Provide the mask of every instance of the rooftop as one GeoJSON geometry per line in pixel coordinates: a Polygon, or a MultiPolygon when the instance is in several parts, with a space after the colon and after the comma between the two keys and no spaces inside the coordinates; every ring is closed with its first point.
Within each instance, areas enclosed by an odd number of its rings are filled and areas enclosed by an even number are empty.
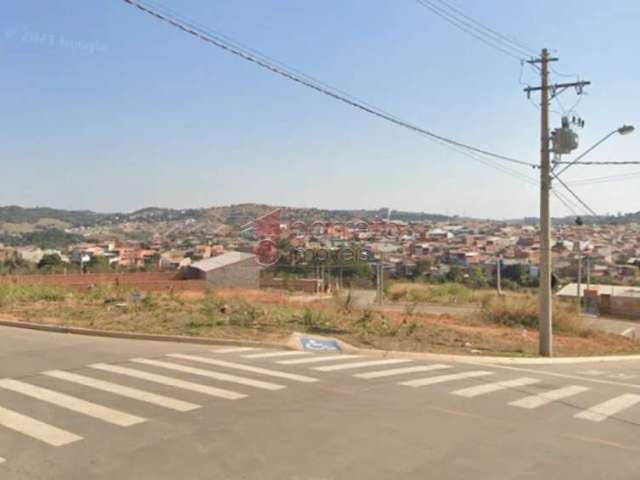
{"type": "Polygon", "coordinates": [[[192,263],[191,267],[207,272],[249,259],[255,258],[256,255],[248,253],[233,251],[192,263]]]}

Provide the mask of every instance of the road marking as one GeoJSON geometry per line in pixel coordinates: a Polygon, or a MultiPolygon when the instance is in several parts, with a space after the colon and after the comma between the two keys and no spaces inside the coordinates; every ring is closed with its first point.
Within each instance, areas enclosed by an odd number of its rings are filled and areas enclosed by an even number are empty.
{"type": "Polygon", "coordinates": [[[452,392],[452,393],[456,395],[470,398],[511,388],[515,388],[529,385],[540,382],[540,380],[526,377],[516,379],[479,385],[472,387],[466,388],[452,392]]]}
{"type": "Polygon", "coordinates": [[[124,427],[131,426],[147,421],[143,418],[74,397],[45,388],[39,387],[34,385],[11,379],[2,379],[0,382],[0,387],[27,396],[43,401],[74,412],[82,414],[113,424],[124,427]]]}
{"type": "Polygon", "coordinates": [[[4,458],[0,457],[0,464],[5,463],[6,461],[4,458]]]}
{"type": "Polygon", "coordinates": [[[319,381],[316,378],[267,369],[238,363],[225,361],[192,355],[180,354],[167,354],[168,357],[179,358],[228,368],[251,372],[260,374],[270,376],[308,383],[319,381]]]}
{"type": "Polygon", "coordinates": [[[200,384],[182,380],[167,376],[154,374],[134,369],[112,365],[99,363],[90,365],[89,367],[108,372],[120,374],[165,385],[192,391],[212,396],[231,400],[235,400],[247,397],[247,395],[227,390],[212,387],[200,384]]]}
{"type": "MultiPolygon", "coordinates": [[[[632,389],[640,389],[640,384],[635,384],[631,383],[608,380],[597,379],[576,375],[553,372],[546,370],[542,370],[494,364],[490,364],[491,368],[523,372],[539,375],[543,375],[586,382],[597,383],[607,385],[620,386],[632,389]]],[[[477,363],[473,363],[473,365],[480,365],[477,363]]],[[[483,364],[484,366],[488,366],[487,364],[483,364]]]]}
{"type": "Polygon", "coordinates": [[[631,327],[625,330],[620,334],[623,336],[627,336],[635,331],[635,327],[631,327]]]}
{"type": "Polygon", "coordinates": [[[44,375],[71,382],[92,388],[140,401],[182,412],[194,410],[201,406],[169,397],[113,383],[64,371],[57,370],[41,372],[44,375]]]}
{"type": "Polygon", "coordinates": [[[456,374],[443,375],[418,379],[400,383],[400,385],[415,387],[419,387],[452,381],[470,378],[475,378],[494,374],[494,372],[486,371],[469,371],[456,374]]]}
{"type": "Polygon", "coordinates": [[[624,445],[617,442],[613,442],[608,440],[571,434],[564,434],[565,437],[586,442],[598,444],[602,445],[621,449],[626,450],[638,451],[638,449],[631,446],[624,445]]]}
{"type": "Polygon", "coordinates": [[[131,359],[132,362],[155,366],[191,374],[244,385],[267,390],[279,390],[287,387],[282,385],[266,382],[251,379],[203,369],[167,362],[137,358],[135,359],[131,359]]]}
{"type": "Polygon", "coordinates": [[[338,354],[340,355],[318,355],[311,358],[296,359],[290,360],[282,360],[275,362],[283,365],[293,365],[326,362],[324,361],[342,360],[358,358],[363,357],[361,355],[338,354]]]}
{"type": "Polygon", "coordinates": [[[565,387],[529,396],[523,398],[509,403],[509,405],[528,409],[534,409],[552,402],[566,398],[589,390],[591,388],[575,385],[565,387]]]}
{"type": "Polygon", "coordinates": [[[452,368],[450,365],[434,364],[432,365],[425,365],[408,367],[391,369],[384,370],[364,373],[354,375],[354,377],[365,379],[371,379],[411,373],[430,371],[452,368]]]}
{"type": "Polygon", "coordinates": [[[333,365],[326,366],[314,367],[314,370],[322,371],[324,372],[351,369],[361,368],[373,366],[377,366],[388,365],[412,362],[414,360],[408,359],[385,359],[381,360],[377,360],[358,362],[349,363],[333,365]]]}
{"type": "Polygon", "coordinates": [[[277,351],[275,352],[269,352],[255,353],[242,356],[245,358],[252,359],[271,358],[284,357],[294,356],[309,355],[311,352],[301,351],[277,351]]]}
{"type": "Polygon", "coordinates": [[[262,350],[261,348],[251,347],[225,347],[223,348],[211,350],[212,352],[217,353],[238,353],[252,351],[262,350]]]}
{"type": "Polygon", "coordinates": [[[81,437],[69,432],[47,424],[5,408],[0,407],[0,425],[56,447],[66,445],[83,439],[81,437]]]}
{"type": "Polygon", "coordinates": [[[640,402],[640,395],[632,394],[624,394],[604,402],[574,415],[575,418],[583,419],[597,422],[602,421],[611,416],[640,402]]]}

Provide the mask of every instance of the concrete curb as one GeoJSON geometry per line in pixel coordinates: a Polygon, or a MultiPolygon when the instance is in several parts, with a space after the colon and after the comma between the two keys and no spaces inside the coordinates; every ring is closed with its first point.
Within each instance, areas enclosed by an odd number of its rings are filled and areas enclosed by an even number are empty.
{"type": "Polygon", "coordinates": [[[385,358],[410,358],[418,360],[425,360],[439,362],[454,362],[475,364],[512,365],[529,365],[572,364],[608,362],[636,360],[640,361],[640,355],[628,355],[581,357],[533,358],[517,357],[474,356],[470,355],[441,354],[424,352],[387,351],[383,350],[359,348],[335,338],[318,335],[293,332],[286,346],[292,349],[302,350],[299,340],[300,336],[312,337],[324,340],[334,340],[339,344],[343,353],[357,354],[385,358]]]}
{"type": "Polygon", "coordinates": [[[201,337],[178,336],[127,332],[109,331],[103,330],[33,323],[8,320],[0,320],[0,326],[19,328],[57,333],[113,338],[139,340],[184,343],[227,346],[241,346],[275,348],[282,348],[284,344],[248,340],[220,339],[201,337]]]}
{"type": "Polygon", "coordinates": [[[498,365],[565,365],[587,363],[600,363],[622,361],[640,361],[640,355],[623,355],[601,356],[577,357],[565,357],[545,358],[537,357],[533,358],[521,357],[499,357],[444,354],[417,352],[390,351],[366,349],[360,349],[353,347],[348,351],[367,355],[389,358],[410,358],[420,360],[426,360],[438,362],[455,362],[475,364],[498,365]]]}
{"type": "Polygon", "coordinates": [[[178,336],[111,331],[25,322],[0,319],[0,326],[10,327],[58,333],[112,338],[212,345],[229,346],[243,346],[269,348],[280,348],[301,349],[299,342],[295,339],[302,335],[312,336],[324,339],[336,340],[340,346],[343,352],[388,358],[408,358],[440,362],[455,362],[475,364],[514,365],[551,365],[612,362],[621,361],[640,361],[640,355],[623,355],[580,357],[536,358],[478,356],[416,352],[392,351],[358,348],[338,339],[316,335],[294,332],[287,342],[275,343],[247,340],[221,339],[198,337],[178,336]]]}

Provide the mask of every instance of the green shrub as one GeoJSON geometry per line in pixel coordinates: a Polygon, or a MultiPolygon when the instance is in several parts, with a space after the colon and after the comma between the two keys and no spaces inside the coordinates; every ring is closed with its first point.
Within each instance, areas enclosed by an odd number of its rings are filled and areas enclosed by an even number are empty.
{"type": "Polygon", "coordinates": [[[65,289],[59,287],[42,285],[0,284],[0,305],[12,303],[45,301],[52,302],[62,301],[67,297],[68,293],[65,289]]]}

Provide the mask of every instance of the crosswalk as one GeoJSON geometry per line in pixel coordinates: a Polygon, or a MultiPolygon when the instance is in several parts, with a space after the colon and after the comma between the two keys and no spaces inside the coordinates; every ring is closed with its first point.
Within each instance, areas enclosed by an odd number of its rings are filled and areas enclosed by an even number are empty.
{"type": "MultiPolygon", "coordinates": [[[[509,406],[529,410],[533,410],[592,391],[591,387],[580,385],[569,385],[547,390],[540,389],[534,393],[526,391],[539,385],[542,379],[529,377],[521,377],[489,381],[498,372],[486,369],[456,371],[440,375],[439,371],[460,370],[460,366],[441,364],[417,364],[412,359],[402,358],[366,358],[360,354],[336,354],[310,355],[309,352],[258,352],[259,349],[251,348],[251,353],[242,356],[251,360],[270,360],[279,365],[302,368],[306,367],[316,372],[327,373],[357,370],[351,377],[362,380],[393,379],[404,377],[397,385],[403,387],[421,388],[452,383],[475,382],[472,386],[450,390],[451,395],[471,399],[505,391],[525,394],[524,396],[508,403],[509,406]],[[427,373],[431,375],[417,375],[427,373]]],[[[640,395],[632,394],[624,394],[580,411],[573,415],[574,418],[598,422],[612,417],[640,403],[640,395]]],[[[218,353],[246,353],[247,350],[227,349],[214,351],[218,353]]]]}
{"type": "MultiPolygon", "coordinates": [[[[135,429],[138,425],[154,421],[160,411],[170,411],[183,414],[208,407],[214,401],[218,405],[244,400],[253,395],[277,395],[279,391],[332,378],[340,377],[352,382],[373,382],[419,393],[435,389],[469,401],[476,398],[501,399],[508,398],[506,403],[514,412],[550,408],[554,404],[595,394],[593,386],[575,384],[550,386],[535,375],[519,376],[489,367],[479,368],[461,364],[428,363],[407,358],[377,358],[364,355],[307,352],[229,346],[210,349],[196,353],[169,353],[157,358],[134,357],[118,363],[90,363],[72,371],[50,369],[26,378],[0,378],[0,439],[9,432],[52,447],[63,447],[83,440],[90,435],[68,430],[64,415],[77,415],[97,424],[107,424],[117,429],[135,429]],[[42,418],[26,410],[33,402],[47,406],[47,412],[57,412],[42,418]],[[11,399],[28,398],[28,403],[7,404],[3,392],[11,399]],[[128,402],[137,403],[136,414],[128,412],[128,402]],[[122,399],[115,409],[112,396],[122,399]]],[[[618,416],[640,404],[640,394],[619,392],[612,398],[600,398],[587,407],[572,406],[572,416],[576,421],[601,422],[618,416]]],[[[0,467],[10,462],[10,456],[5,450],[0,457],[0,467]]]]}
{"type": "MultiPolygon", "coordinates": [[[[258,357],[254,352],[261,350],[253,347],[226,347],[199,355],[167,354],[160,358],[131,358],[117,364],[107,363],[91,363],[73,371],[61,370],[45,370],[26,379],[0,378],[0,393],[7,392],[15,398],[23,397],[48,406],[45,410],[38,409],[39,414],[25,412],[25,404],[5,405],[6,400],[0,400],[0,440],[8,431],[52,447],[63,447],[85,439],[83,435],[67,430],[65,425],[57,424],[59,418],[66,419],[62,412],[87,418],[91,421],[112,425],[117,428],[134,428],[138,425],[153,420],[150,415],[144,417],[127,412],[109,405],[111,395],[133,402],[183,414],[206,407],[207,402],[243,400],[260,391],[267,393],[280,391],[293,385],[317,382],[315,377],[288,372],[277,368],[269,368],[215,358],[216,354],[249,356],[248,360],[273,361],[284,358],[305,356],[308,352],[276,351],[262,352],[258,357]],[[190,400],[180,399],[180,392],[202,396],[202,400],[196,403],[190,400]],[[157,387],[175,391],[175,396],[153,391],[157,387]],[[100,401],[91,401],[85,398],[91,392],[105,393],[94,397],[100,401]],[[65,386],[74,388],[74,395],[64,392],[65,386]],[[35,418],[44,412],[48,412],[45,418],[35,418]],[[134,381],[135,386],[127,384],[134,381]]],[[[2,455],[0,465],[11,462],[2,455]]],[[[148,413],[158,415],[154,410],[148,413]]]]}
{"type": "Polygon", "coordinates": [[[147,403],[181,412],[185,412],[201,408],[201,406],[193,403],[158,394],[89,377],[69,372],[56,370],[42,372],[43,376],[44,375],[63,380],[117,395],[147,403]]]}

